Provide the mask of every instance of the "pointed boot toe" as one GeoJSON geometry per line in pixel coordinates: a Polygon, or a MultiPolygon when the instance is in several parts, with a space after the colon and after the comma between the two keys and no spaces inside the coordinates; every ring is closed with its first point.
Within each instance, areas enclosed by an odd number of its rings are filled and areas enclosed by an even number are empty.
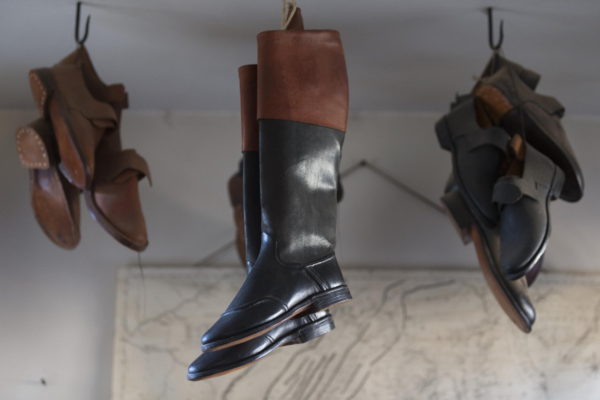
{"type": "Polygon", "coordinates": [[[214,351],[237,345],[261,335],[287,321],[304,313],[317,312],[351,299],[350,293],[341,275],[335,256],[331,255],[319,261],[313,262],[306,267],[281,264],[277,257],[275,243],[268,235],[263,233],[261,252],[259,258],[228,308],[208,331],[202,337],[202,351],[214,351]]]}
{"type": "Polygon", "coordinates": [[[524,333],[530,333],[536,320],[536,312],[534,307],[528,294],[528,288],[527,281],[524,277],[515,281],[508,281],[507,285],[508,290],[511,294],[511,298],[515,304],[515,308],[518,312],[518,316],[512,320],[524,333]]]}

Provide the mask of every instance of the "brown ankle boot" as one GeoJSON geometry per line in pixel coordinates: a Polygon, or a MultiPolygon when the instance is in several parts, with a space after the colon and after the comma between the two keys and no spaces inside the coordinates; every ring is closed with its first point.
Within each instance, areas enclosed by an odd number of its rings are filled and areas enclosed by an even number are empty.
{"type": "Polygon", "coordinates": [[[96,152],[96,160],[97,168],[90,188],[85,191],[86,204],[92,216],[111,236],[124,245],[136,251],[143,251],[148,246],[147,230],[139,196],[138,181],[146,176],[150,177],[146,161],[133,150],[123,150],[120,135],[120,119],[122,110],[128,107],[128,97],[123,84],[106,85],[100,78],[85,47],[81,46],[61,61],[61,65],[78,65],[83,72],[83,76],[87,87],[94,97],[100,101],[109,104],[116,115],[117,123],[113,129],[107,130],[98,144],[96,152]]]}

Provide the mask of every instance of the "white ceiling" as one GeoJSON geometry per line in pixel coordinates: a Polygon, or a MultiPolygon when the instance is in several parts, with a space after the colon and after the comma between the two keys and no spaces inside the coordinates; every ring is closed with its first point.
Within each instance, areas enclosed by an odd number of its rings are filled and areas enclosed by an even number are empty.
{"type": "MultiPolygon", "coordinates": [[[[600,115],[600,0],[508,0],[492,2],[461,0],[300,0],[307,28],[333,28],[341,31],[346,51],[350,77],[351,102],[353,110],[444,111],[455,92],[469,90],[474,75],[479,74],[489,55],[486,18],[481,9],[489,4],[498,7],[495,18],[505,20],[505,51],[507,56],[539,71],[543,76],[540,91],[559,97],[571,115],[600,115]]],[[[90,37],[87,44],[99,72],[107,82],[124,82],[129,90],[131,107],[136,109],[238,110],[237,66],[255,61],[255,36],[259,31],[279,28],[281,0],[98,0],[83,7],[83,15],[92,14],[90,37]]],[[[0,0],[0,108],[28,108],[32,106],[26,79],[28,69],[53,64],[75,47],[73,37],[75,0],[0,0]]]]}

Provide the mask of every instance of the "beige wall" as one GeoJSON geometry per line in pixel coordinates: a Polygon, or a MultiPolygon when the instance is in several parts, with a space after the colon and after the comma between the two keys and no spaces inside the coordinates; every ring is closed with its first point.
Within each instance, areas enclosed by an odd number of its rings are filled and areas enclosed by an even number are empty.
{"type": "MultiPolygon", "coordinates": [[[[136,254],[120,246],[86,215],[83,219],[82,242],[76,250],[67,252],[53,246],[38,228],[29,207],[26,171],[20,168],[14,147],[13,133],[16,127],[35,117],[32,111],[0,111],[0,180],[1,184],[0,267],[0,399],[69,399],[106,400],[110,394],[112,338],[114,316],[116,267],[136,262],[136,254]],[[42,377],[48,382],[44,388],[39,382],[42,377]]],[[[155,185],[149,189],[145,180],[141,185],[151,244],[143,256],[144,263],[183,265],[195,262],[231,239],[233,230],[225,182],[236,167],[239,156],[239,117],[231,113],[169,112],[127,112],[123,120],[124,145],[136,147],[150,162],[155,185]]],[[[475,267],[473,250],[462,246],[445,217],[437,214],[367,171],[359,171],[344,182],[347,196],[340,208],[339,252],[343,266],[399,266],[440,268],[475,267]]],[[[352,116],[342,164],[345,168],[365,157],[432,199],[439,198],[449,167],[448,155],[437,148],[432,128],[437,116],[430,114],[361,113],[352,116]]],[[[553,204],[554,232],[547,259],[548,269],[595,271],[600,257],[598,211],[600,196],[600,159],[596,156],[600,145],[600,119],[572,118],[566,124],[587,176],[587,197],[579,204],[553,204]]],[[[218,259],[219,263],[232,264],[237,260],[231,252],[218,259]]]]}

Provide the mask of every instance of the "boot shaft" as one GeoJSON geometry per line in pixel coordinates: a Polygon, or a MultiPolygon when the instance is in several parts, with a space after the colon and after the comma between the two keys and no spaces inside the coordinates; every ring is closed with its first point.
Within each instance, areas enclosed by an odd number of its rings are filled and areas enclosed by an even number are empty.
{"type": "Polygon", "coordinates": [[[260,190],[262,210],[262,232],[274,239],[278,259],[285,264],[303,264],[334,254],[337,206],[337,180],[342,147],[348,112],[348,84],[343,50],[338,32],[327,30],[310,31],[296,30],[292,31],[269,31],[258,34],[258,101],[260,176],[260,190]]]}
{"type": "Polygon", "coordinates": [[[246,268],[249,272],[256,261],[261,247],[261,220],[260,195],[258,123],[256,118],[257,96],[257,65],[247,65],[239,68],[240,93],[241,105],[242,134],[243,194],[243,208],[246,268]]]}

